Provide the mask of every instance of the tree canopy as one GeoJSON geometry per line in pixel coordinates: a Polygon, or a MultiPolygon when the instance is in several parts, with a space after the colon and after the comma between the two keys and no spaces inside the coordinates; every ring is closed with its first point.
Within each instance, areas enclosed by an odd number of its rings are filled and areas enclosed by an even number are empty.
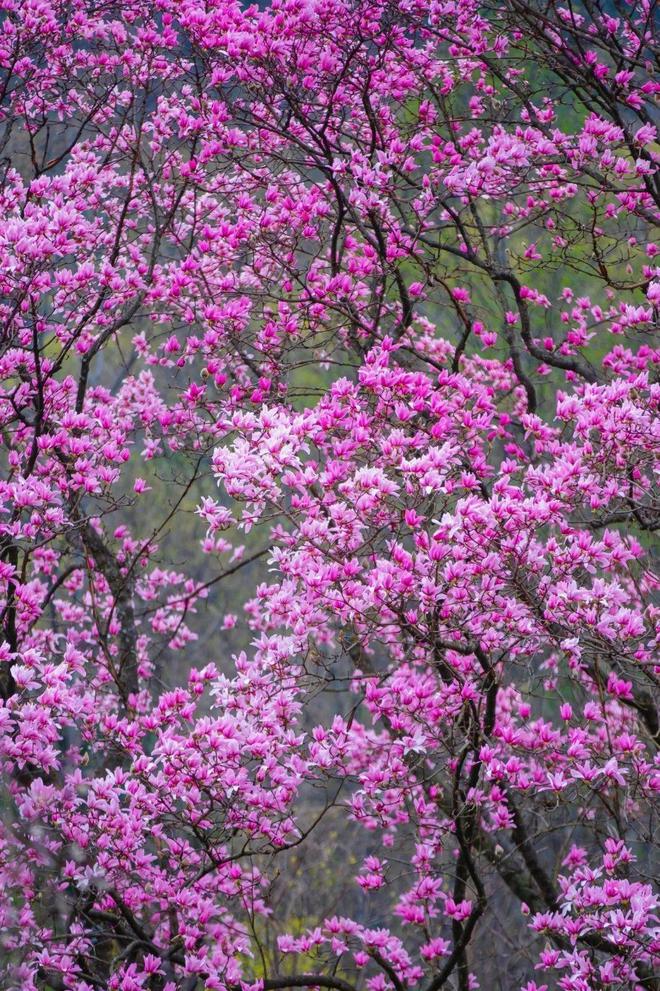
{"type": "Polygon", "coordinates": [[[659,991],[660,947],[656,893],[659,767],[657,529],[659,248],[652,239],[660,214],[656,0],[146,0],[0,0],[0,766],[0,988],[10,991],[443,991],[659,991]]]}

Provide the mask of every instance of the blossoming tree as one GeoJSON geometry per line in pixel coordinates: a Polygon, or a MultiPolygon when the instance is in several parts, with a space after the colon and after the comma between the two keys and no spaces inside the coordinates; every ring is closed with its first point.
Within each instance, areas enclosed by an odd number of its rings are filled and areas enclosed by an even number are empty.
{"type": "Polygon", "coordinates": [[[0,418],[2,429],[0,545],[0,986],[8,991],[275,991],[290,988],[386,991],[492,988],[504,991],[657,991],[660,953],[653,845],[660,777],[653,535],[659,525],[657,327],[660,285],[652,228],[660,217],[653,0],[276,0],[251,6],[231,0],[0,0],[1,137],[0,232],[0,418]],[[278,911],[275,891],[293,880],[296,862],[311,893],[302,922],[278,911]],[[206,605],[228,588],[245,601],[197,645],[206,605]],[[341,860],[357,860],[346,890],[341,860]]]}

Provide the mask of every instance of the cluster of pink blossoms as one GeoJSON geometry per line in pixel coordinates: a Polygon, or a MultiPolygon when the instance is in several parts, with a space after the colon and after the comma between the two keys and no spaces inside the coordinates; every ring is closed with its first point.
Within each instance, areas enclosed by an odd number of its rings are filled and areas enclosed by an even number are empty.
{"type": "Polygon", "coordinates": [[[659,991],[660,937],[655,834],[660,787],[657,532],[660,522],[658,486],[660,264],[652,230],[660,218],[653,0],[496,0],[106,0],[0,0],[0,991],[443,991],[659,991]],[[282,883],[301,893],[292,911],[282,909],[282,883]]]}

